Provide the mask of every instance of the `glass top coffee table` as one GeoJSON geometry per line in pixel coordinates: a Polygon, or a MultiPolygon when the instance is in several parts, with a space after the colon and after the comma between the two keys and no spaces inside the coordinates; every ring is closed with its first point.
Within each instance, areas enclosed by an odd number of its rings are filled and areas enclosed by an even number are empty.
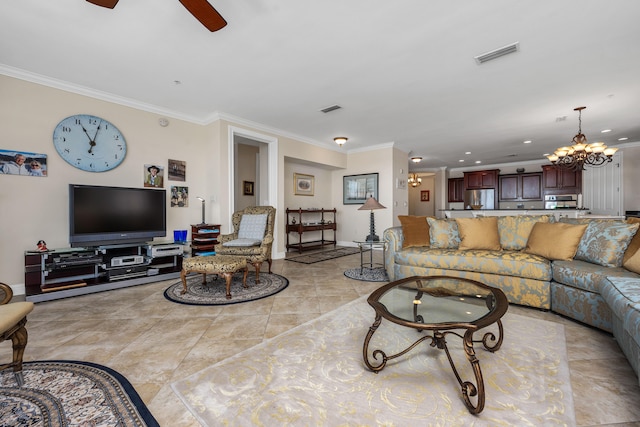
{"type": "Polygon", "coordinates": [[[474,343],[481,343],[487,351],[494,352],[500,348],[503,338],[503,328],[501,319],[508,309],[508,300],[502,291],[479,282],[466,279],[441,276],[415,276],[392,282],[379,288],[370,295],[367,301],[375,311],[375,320],[364,341],[363,352],[364,361],[367,367],[376,373],[384,368],[389,360],[399,357],[407,353],[424,341],[429,341],[431,346],[445,351],[450,365],[462,389],[463,399],[469,411],[474,415],[483,411],[485,400],[485,389],[479,361],[475,354],[474,343]],[[381,324],[382,318],[402,326],[415,329],[422,332],[419,339],[402,351],[391,355],[380,349],[374,350],[370,356],[368,351],[371,338],[381,324]],[[446,338],[451,335],[461,338],[465,356],[471,365],[475,378],[475,384],[471,381],[463,381],[449,351],[446,338]],[[492,332],[486,331],[480,339],[474,339],[474,334],[480,330],[497,323],[498,337],[492,332]],[[471,398],[475,398],[475,405],[471,398]]]}

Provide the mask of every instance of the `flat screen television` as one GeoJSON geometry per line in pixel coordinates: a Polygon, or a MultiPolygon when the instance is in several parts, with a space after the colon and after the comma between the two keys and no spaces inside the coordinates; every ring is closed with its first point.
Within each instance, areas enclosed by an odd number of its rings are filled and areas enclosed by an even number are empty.
{"type": "Polygon", "coordinates": [[[155,237],[161,237],[166,236],[166,191],[158,189],[113,187],[69,184],[69,241],[72,247],[87,247],[151,241],[155,237]]]}

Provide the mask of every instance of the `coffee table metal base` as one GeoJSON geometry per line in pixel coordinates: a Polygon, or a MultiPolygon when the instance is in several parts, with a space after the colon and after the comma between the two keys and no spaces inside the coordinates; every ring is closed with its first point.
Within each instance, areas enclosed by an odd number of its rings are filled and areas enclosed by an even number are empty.
{"type": "Polygon", "coordinates": [[[372,352],[373,361],[369,361],[368,350],[371,338],[381,323],[382,317],[377,315],[373,324],[370,328],[364,341],[363,352],[364,362],[369,369],[376,373],[382,370],[386,365],[388,361],[404,355],[424,341],[430,340],[429,346],[444,350],[454,374],[461,387],[464,401],[470,413],[477,414],[484,410],[485,398],[485,388],[479,359],[475,356],[474,343],[481,342],[486,350],[493,352],[497,351],[501,347],[503,339],[503,328],[501,320],[496,321],[499,330],[497,338],[493,332],[486,332],[480,340],[473,340],[474,330],[467,329],[463,335],[453,331],[434,331],[432,335],[424,335],[404,350],[392,355],[388,355],[382,350],[378,349],[372,352]],[[455,335],[462,339],[466,357],[471,365],[475,378],[475,384],[470,381],[463,381],[456,367],[448,349],[446,335],[455,335]],[[472,398],[476,400],[475,405],[472,398]],[[378,357],[381,359],[378,364],[378,357]]]}

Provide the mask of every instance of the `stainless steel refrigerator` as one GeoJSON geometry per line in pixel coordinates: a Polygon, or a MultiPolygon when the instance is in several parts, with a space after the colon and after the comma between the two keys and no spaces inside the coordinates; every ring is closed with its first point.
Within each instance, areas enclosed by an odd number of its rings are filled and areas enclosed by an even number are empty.
{"type": "Polygon", "coordinates": [[[479,190],[465,190],[464,197],[464,208],[467,209],[495,209],[495,190],[491,189],[483,189],[479,190]]]}

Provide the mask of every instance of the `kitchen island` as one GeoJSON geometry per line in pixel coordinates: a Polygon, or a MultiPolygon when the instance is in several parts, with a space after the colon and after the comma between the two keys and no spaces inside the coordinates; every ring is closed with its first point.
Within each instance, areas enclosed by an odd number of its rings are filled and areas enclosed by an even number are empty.
{"type": "Polygon", "coordinates": [[[625,216],[619,216],[590,214],[591,210],[581,209],[494,209],[496,210],[482,209],[477,210],[469,209],[459,210],[441,210],[446,218],[470,218],[480,216],[502,216],[525,215],[554,215],[557,221],[561,218],[582,218],[605,219],[617,219],[624,220],[625,216]]]}

